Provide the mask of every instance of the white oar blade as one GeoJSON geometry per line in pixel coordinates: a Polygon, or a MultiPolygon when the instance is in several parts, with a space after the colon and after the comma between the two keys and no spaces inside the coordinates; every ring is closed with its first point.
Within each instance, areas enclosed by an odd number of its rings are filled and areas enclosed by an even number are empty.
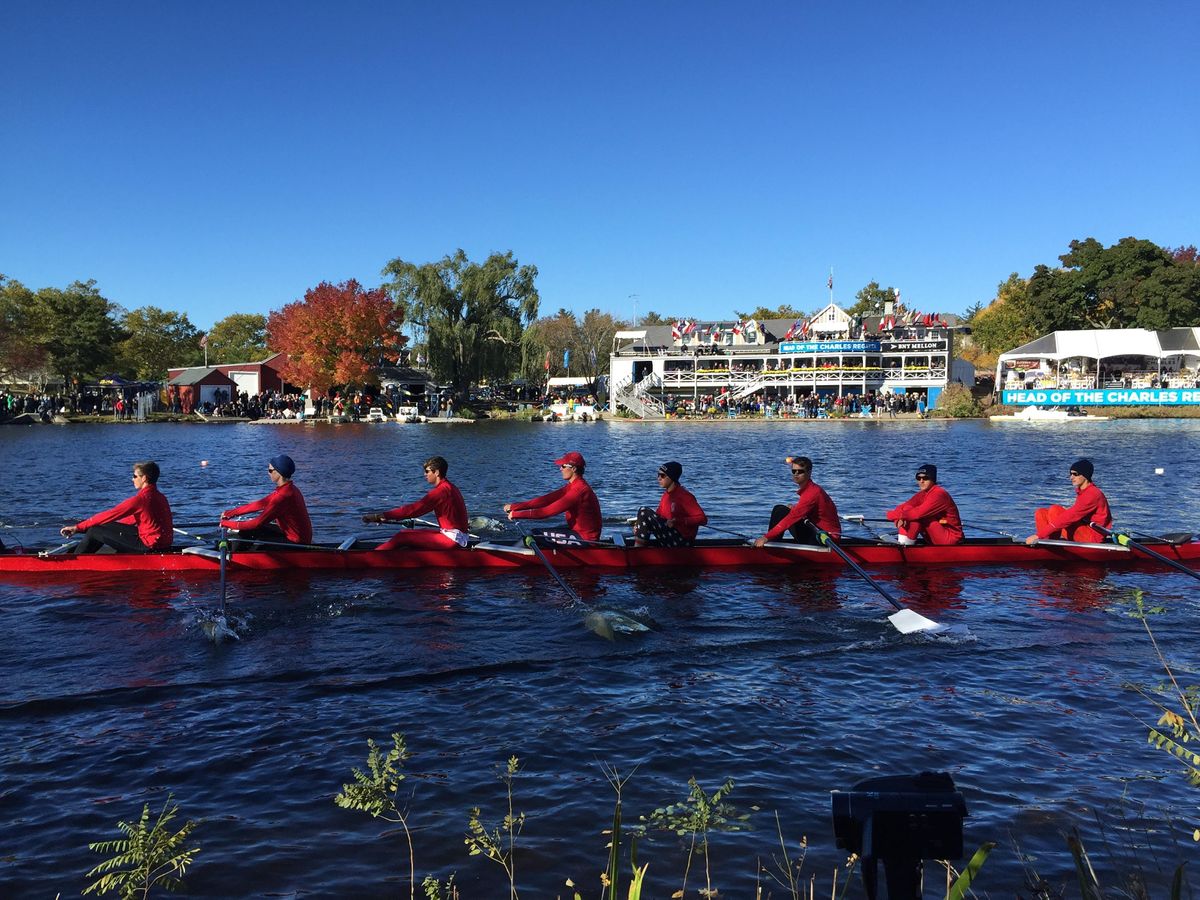
{"type": "Polygon", "coordinates": [[[908,608],[904,608],[888,617],[889,621],[897,630],[904,634],[919,632],[940,631],[945,630],[947,626],[942,625],[931,620],[908,608]]]}

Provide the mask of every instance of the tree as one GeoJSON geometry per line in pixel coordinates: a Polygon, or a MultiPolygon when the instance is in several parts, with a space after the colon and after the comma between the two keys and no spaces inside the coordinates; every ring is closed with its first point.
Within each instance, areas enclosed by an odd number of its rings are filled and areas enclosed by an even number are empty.
{"type": "Polygon", "coordinates": [[[202,362],[203,354],[198,342],[200,333],[184,313],[163,310],[153,306],[147,306],[125,313],[122,319],[122,326],[127,335],[117,348],[117,361],[119,370],[140,380],[163,380],[169,368],[198,365],[202,362]]]}
{"type": "Polygon", "coordinates": [[[46,365],[48,357],[37,313],[35,293],[19,282],[0,275],[0,379],[8,380],[18,376],[29,376],[46,365]]]}
{"type": "Polygon", "coordinates": [[[35,314],[40,318],[51,365],[67,384],[78,378],[102,373],[113,366],[117,344],[124,336],[114,316],[120,313],[120,308],[103,297],[96,288],[94,279],[86,282],[75,281],[65,289],[43,288],[35,296],[35,314]]]}
{"type": "Polygon", "coordinates": [[[679,320],[679,317],[666,317],[654,311],[650,311],[639,316],[639,320],[638,327],[669,325],[679,320]]]}
{"type": "Polygon", "coordinates": [[[855,294],[856,303],[845,311],[852,316],[874,316],[883,315],[885,308],[884,304],[889,301],[895,302],[897,298],[897,290],[893,287],[881,288],[878,282],[873,280],[855,294]]]}
{"type": "Polygon", "coordinates": [[[482,264],[470,262],[462,249],[438,262],[419,265],[395,258],[382,271],[393,279],[386,287],[400,309],[406,309],[414,322],[425,329],[429,365],[438,379],[452,385],[459,393],[466,393],[472,383],[483,379],[508,377],[522,363],[522,331],[536,320],[540,300],[535,284],[538,271],[534,265],[519,266],[512,253],[493,253],[482,264]]]}
{"type": "Polygon", "coordinates": [[[524,344],[523,374],[532,381],[544,377],[558,377],[566,374],[566,368],[563,364],[564,352],[569,351],[574,363],[578,358],[578,324],[573,313],[561,307],[555,315],[539,319],[526,330],[524,344]],[[548,354],[549,368],[544,367],[548,354]]]}
{"type": "Polygon", "coordinates": [[[1141,327],[1159,329],[1193,324],[1200,316],[1200,286],[1190,272],[1194,272],[1194,262],[1187,261],[1187,248],[1172,252],[1146,240],[1128,237],[1107,248],[1094,238],[1071,242],[1067,253],[1059,257],[1062,268],[1037,265],[1029,283],[1032,320],[1039,333],[1071,329],[1141,327]]]}
{"type": "Polygon", "coordinates": [[[363,384],[383,361],[395,361],[405,340],[398,330],[403,321],[403,313],[381,288],[366,290],[355,279],[336,285],[324,282],[306,292],[303,300],[295,301],[270,314],[267,323],[267,341],[270,346],[287,355],[287,361],[280,371],[286,381],[322,392],[335,385],[363,384]]]}
{"type": "Polygon", "coordinates": [[[592,309],[585,312],[583,319],[579,326],[576,342],[580,357],[578,362],[579,370],[593,380],[608,372],[610,359],[615,333],[627,327],[627,323],[597,309],[592,309]]]}
{"type": "Polygon", "coordinates": [[[261,314],[234,313],[215,323],[207,334],[207,349],[211,362],[226,363],[256,361],[263,359],[268,355],[266,337],[267,318],[261,314]]]}
{"type": "Polygon", "coordinates": [[[761,305],[750,312],[735,311],[734,316],[738,319],[743,321],[752,319],[759,322],[772,319],[797,319],[805,317],[807,314],[787,304],[781,304],[773,309],[761,305]]]}
{"type": "MultiPolygon", "coordinates": [[[[986,307],[975,314],[971,319],[972,341],[985,354],[990,355],[993,365],[995,356],[1031,340],[1040,335],[1032,320],[1028,291],[1028,282],[1017,273],[1012,273],[1006,281],[998,285],[996,298],[986,307]]],[[[984,356],[971,361],[978,366],[987,360],[984,356]]]]}

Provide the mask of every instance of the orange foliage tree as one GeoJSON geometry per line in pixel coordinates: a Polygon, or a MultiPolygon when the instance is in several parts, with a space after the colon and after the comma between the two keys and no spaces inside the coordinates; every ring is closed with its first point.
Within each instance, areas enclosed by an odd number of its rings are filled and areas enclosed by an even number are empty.
{"type": "Polygon", "coordinates": [[[306,292],[303,300],[294,301],[269,315],[267,325],[268,347],[287,355],[287,362],[281,370],[282,377],[290,383],[323,393],[335,385],[363,384],[383,362],[395,362],[407,338],[398,333],[405,316],[382,289],[365,290],[356,280],[335,285],[324,282],[306,292]]]}

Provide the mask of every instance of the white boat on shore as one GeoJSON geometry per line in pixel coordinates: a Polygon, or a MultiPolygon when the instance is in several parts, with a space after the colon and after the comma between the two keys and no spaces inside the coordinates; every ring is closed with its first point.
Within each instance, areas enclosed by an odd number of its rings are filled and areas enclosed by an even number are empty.
{"type": "Polygon", "coordinates": [[[1026,407],[1014,414],[988,416],[992,422],[1022,422],[1032,424],[1047,424],[1070,423],[1089,421],[1106,421],[1110,417],[1090,415],[1084,412],[1056,407],[1045,408],[1035,405],[1026,407]]]}

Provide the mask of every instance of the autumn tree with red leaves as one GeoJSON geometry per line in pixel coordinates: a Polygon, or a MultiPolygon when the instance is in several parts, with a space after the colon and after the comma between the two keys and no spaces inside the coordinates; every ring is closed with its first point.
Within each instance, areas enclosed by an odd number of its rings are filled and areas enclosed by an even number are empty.
{"type": "Polygon", "coordinates": [[[287,382],[323,393],[335,385],[363,384],[382,363],[396,361],[406,338],[398,333],[404,319],[403,313],[382,289],[367,290],[352,279],[337,286],[324,282],[306,292],[303,300],[295,301],[270,314],[267,324],[267,343],[272,350],[286,354],[288,360],[280,372],[287,382]]]}

